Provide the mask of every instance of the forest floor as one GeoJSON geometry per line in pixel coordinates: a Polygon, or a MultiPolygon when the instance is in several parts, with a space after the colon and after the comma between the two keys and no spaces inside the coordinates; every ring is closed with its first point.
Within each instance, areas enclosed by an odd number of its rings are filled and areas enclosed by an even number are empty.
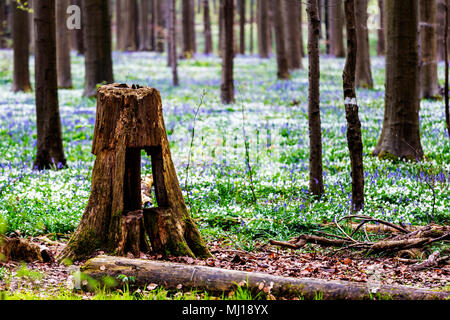
{"type": "MultiPolygon", "coordinates": [[[[181,85],[177,88],[171,87],[171,71],[166,66],[166,56],[153,53],[123,53],[113,52],[115,82],[152,86],[161,91],[166,126],[175,167],[186,202],[203,236],[210,245],[216,259],[203,261],[180,258],[174,259],[186,263],[213,265],[218,267],[257,271],[281,275],[357,281],[380,281],[384,283],[412,285],[419,287],[448,289],[450,276],[447,266],[414,272],[392,255],[381,255],[356,258],[352,255],[330,255],[332,251],[310,244],[296,251],[278,249],[267,244],[271,240],[286,241],[301,234],[317,231],[330,232],[329,228],[317,227],[347,216],[350,212],[351,187],[349,159],[346,141],[346,123],[342,89],[342,74],[344,59],[321,56],[321,106],[325,195],[319,200],[311,198],[308,192],[308,134],[307,101],[308,95],[307,58],[304,62],[305,69],[293,72],[291,81],[276,80],[276,59],[260,59],[256,56],[238,56],[235,60],[236,104],[225,106],[220,103],[220,59],[216,56],[197,55],[196,59],[180,61],[179,74],[181,85]]],[[[36,150],[35,93],[11,93],[13,51],[0,49],[0,233],[38,238],[43,235],[68,235],[77,227],[90,194],[91,175],[94,158],[91,152],[96,105],[95,99],[83,98],[84,58],[72,54],[73,90],[59,90],[64,149],[68,163],[67,169],[38,172],[32,168],[36,150]]],[[[422,101],[420,114],[421,140],[426,157],[418,163],[381,160],[371,155],[380,135],[384,112],[384,58],[372,57],[372,66],[375,88],[357,90],[364,148],[365,204],[362,214],[408,227],[435,223],[448,226],[450,219],[450,140],[445,130],[443,101],[422,101]]],[[[29,264],[26,268],[19,264],[1,264],[0,269],[0,288],[5,289],[7,278],[14,289],[19,287],[20,275],[39,281],[37,287],[49,286],[54,289],[35,291],[42,295],[64,288],[70,269],[58,264],[29,264]]],[[[142,165],[143,176],[151,174],[151,161],[143,156],[142,165]]],[[[439,249],[443,254],[448,248],[448,244],[432,246],[427,254],[439,249]]],[[[439,63],[439,79],[443,79],[444,65],[439,63]]],[[[34,77],[34,60],[30,58],[31,79],[34,77]]],[[[55,252],[60,249],[58,245],[50,248],[55,252]]],[[[76,298],[64,291],[69,298],[76,298]]],[[[375,234],[373,240],[382,237],[375,234]]]]}

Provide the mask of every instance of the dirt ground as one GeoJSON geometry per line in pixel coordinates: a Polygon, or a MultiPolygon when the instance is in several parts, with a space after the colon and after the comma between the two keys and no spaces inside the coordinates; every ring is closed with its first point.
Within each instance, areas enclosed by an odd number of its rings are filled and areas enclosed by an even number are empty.
{"type": "MultiPolygon", "coordinates": [[[[331,250],[327,251],[314,245],[309,245],[307,249],[298,250],[280,249],[270,245],[256,246],[260,248],[252,252],[237,250],[222,245],[219,240],[208,244],[214,257],[204,260],[187,257],[173,257],[166,259],[159,255],[143,254],[138,258],[144,259],[161,260],[194,265],[199,265],[252,272],[260,272],[279,276],[336,280],[355,282],[367,282],[394,285],[403,285],[431,289],[450,290],[450,264],[421,271],[411,271],[411,264],[400,261],[396,258],[387,257],[383,258],[355,258],[348,254],[333,255],[331,250]]],[[[23,277],[17,277],[17,272],[23,265],[17,262],[0,263],[0,267],[8,268],[14,277],[8,284],[0,280],[0,290],[8,290],[13,291],[26,285],[37,291],[45,291],[47,294],[52,291],[58,291],[60,286],[70,287],[71,273],[84,261],[80,261],[69,267],[56,262],[44,263],[35,262],[27,264],[28,270],[38,271],[44,277],[30,281],[23,277]]],[[[49,250],[54,257],[65,246],[61,241],[50,244],[42,242],[49,250]]]]}

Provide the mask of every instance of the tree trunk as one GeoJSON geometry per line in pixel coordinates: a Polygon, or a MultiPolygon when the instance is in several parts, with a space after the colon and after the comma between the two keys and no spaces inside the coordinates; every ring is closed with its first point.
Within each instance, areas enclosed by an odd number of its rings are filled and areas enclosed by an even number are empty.
{"type": "Polygon", "coordinates": [[[259,54],[260,58],[268,58],[270,53],[269,44],[268,40],[270,31],[269,24],[269,15],[268,17],[269,4],[268,0],[257,0],[257,14],[258,36],[258,46],[259,54]]]}
{"type": "Polygon", "coordinates": [[[329,0],[324,0],[324,15],[325,15],[324,19],[326,38],[326,54],[328,54],[329,55],[331,51],[330,42],[330,15],[329,0]]]}
{"type": "Polygon", "coordinates": [[[6,28],[7,24],[6,15],[6,0],[0,0],[0,49],[6,48],[7,44],[6,37],[6,28]]]}
{"type": "Polygon", "coordinates": [[[437,39],[436,35],[437,31],[436,22],[437,24],[436,15],[437,11],[436,1],[424,0],[419,0],[420,12],[420,88],[420,98],[431,99],[439,97],[438,70],[437,43],[437,39]]]}
{"type": "MultiPolygon", "coordinates": [[[[438,23],[437,32],[437,45],[438,57],[440,61],[444,61],[445,59],[445,54],[444,39],[446,31],[445,30],[445,26],[446,16],[445,12],[446,0],[437,0],[437,19],[438,23]]],[[[447,47],[447,53],[449,53],[450,46],[450,42],[448,42],[447,47]]],[[[447,14],[447,19],[450,14],[448,12],[447,14]]],[[[448,32],[448,27],[447,29],[447,34],[448,32]]]]}
{"type": "Polygon", "coordinates": [[[356,100],[355,80],[356,76],[356,69],[359,47],[359,43],[357,37],[357,33],[355,9],[355,2],[361,0],[344,0],[345,6],[345,10],[347,37],[347,57],[343,73],[343,88],[347,125],[347,140],[351,163],[352,193],[352,211],[356,212],[362,210],[364,206],[364,178],[363,155],[363,149],[361,129],[361,125],[358,113],[358,106],[356,100]]]}
{"type": "Polygon", "coordinates": [[[196,226],[187,209],[179,184],[171,157],[163,116],[160,94],[156,89],[114,84],[99,87],[97,99],[97,113],[92,152],[96,157],[92,174],[91,194],[80,224],[66,246],[57,257],[60,262],[65,259],[79,260],[92,255],[97,249],[117,255],[126,255],[129,251],[138,258],[141,251],[145,252],[149,251],[148,234],[153,252],[165,255],[176,255],[196,257],[207,257],[211,256],[196,226]],[[141,153],[143,149],[151,157],[156,199],[158,207],[149,209],[142,209],[141,190],[141,153]]]}
{"type": "Polygon", "coordinates": [[[303,38],[303,8],[302,1],[298,2],[298,7],[299,25],[300,28],[299,33],[300,51],[301,57],[304,57],[305,55],[304,43],[303,38]]]}
{"type": "Polygon", "coordinates": [[[221,95],[221,99],[222,103],[227,104],[234,103],[234,80],[233,73],[234,65],[233,67],[234,59],[234,34],[233,30],[234,22],[234,0],[220,0],[220,9],[222,13],[223,21],[223,36],[222,58],[222,72],[221,95]]]}
{"type": "Polygon", "coordinates": [[[450,15],[450,1],[446,0],[445,7],[446,18],[444,24],[445,28],[444,35],[444,41],[443,45],[444,45],[445,69],[445,83],[444,88],[445,110],[446,122],[447,132],[450,139],[450,122],[449,89],[449,52],[448,48],[449,46],[448,35],[450,15]]]}
{"type": "Polygon", "coordinates": [[[254,11],[255,7],[255,0],[250,0],[250,54],[253,54],[254,52],[254,31],[255,15],[254,11]]]}
{"type": "Polygon", "coordinates": [[[104,83],[113,83],[113,72],[111,50],[111,32],[108,5],[108,1],[96,0],[83,0],[84,32],[86,48],[85,57],[85,79],[84,96],[92,97],[96,95],[97,84],[104,83]]]}
{"type": "MultiPolygon", "coordinates": [[[[120,257],[98,256],[87,261],[80,269],[82,273],[99,281],[103,286],[106,276],[115,279],[122,274],[135,279],[134,286],[143,287],[151,283],[157,284],[169,290],[176,290],[181,283],[184,290],[190,290],[206,291],[212,294],[221,294],[236,291],[238,284],[244,282],[246,287],[254,294],[261,292],[260,286],[264,286],[264,289],[271,287],[270,293],[278,297],[303,297],[308,300],[316,299],[319,292],[324,300],[366,300],[375,297],[385,297],[396,300],[444,300],[450,297],[449,292],[437,291],[405,286],[382,285],[374,283],[364,283],[306,278],[281,277],[265,273],[239,271],[203,266],[138,259],[131,259],[120,257]]],[[[121,283],[116,282],[115,288],[120,288],[121,283]]],[[[82,289],[88,289],[85,285],[82,289]]]]}
{"type": "Polygon", "coordinates": [[[13,92],[20,92],[18,91],[29,92],[33,90],[30,83],[29,62],[29,16],[28,7],[21,8],[21,4],[18,4],[16,0],[14,0],[11,4],[13,12],[13,47],[14,53],[13,80],[13,84],[12,88],[13,92]]]}
{"type": "Polygon", "coordinates": [[[368,13],[367,11],[368,7],[368,0],[355,0],[355,10],[356,32],[358,48],[357,48],[356,71],[356,86],[359,88],[373,88],[373,81],[372,77],[370,56],[369,39],[369,34],[367,25],[368,13]]]}
{"type": "Polygon", "coordinates": [[[186,58],[190,58],[194,56],[195,51],[194,44],[195,46],[194,29],[192,26],[195,22],[193,20],[193,14],[191,11],[193,8],[192,4],[193,0],[182,0],[182,8],[183,42],[183,50],[182,57],[186,59],[186,58]]]}
{"type": "Polygon", "coordinates": [[[149,36],[149,30],[148,26],[149,24],[148,20],[150,9],[149,11],[150,2],[147,0],[141,0],[140,3],[140,16],[139,23],[140,27],[139,48],[140,51],[150,51],[149,36]]]}
{"type": "MultiPolygon", "coordinates": [[[[71,47],[78,52],[79,56],[84,54],[84,41],[83,28],[79,29],[70,30],[71,42],[71,47]]],[[[78,6],[81,10],[82,6],[82,0],[73,0],[72,3],[78,6]]],[[[83,18],[82,16],[80,17],[81,21],[81,26],[83,26],[83,18]]],[[[35,0],[33,1],[37,1],[39,0],[35,0]]]]}
{"type": "Polygon", "coordinates": [[[342,4],[342,0],[329,0],[330,26],[330,50],[332,55],[336,57],[345,57],[345,53],[343,37],[343,23],[342,4]]]}
{"type": "Polygon", "coordinates": [[[240,28],[240,38],[239,49],[239,53],[243,55],[245,54],[245,36],[246,16],[246,1],[244,0],[239,0],[239,10],[240,22],[239,20],[240,28]]]}
{"type": "Polygon", "coordinates": [[[378,30],[377,52],[378,57],[379,56],[384,56],[385,54],[385,34],[384,30],[385,22],[385,11],[384,4],[385,0],[378,0],[379,14],[379,19],[380,27],[378,30]]]}
{"type": "Polygon", "coordinates": [[[392,0],[385,3],[386,12],[386,86],[385,111],[382,132],[374,152],[379,158],[420,160],[423,156],[423,152],[420,137],[419,114],[419,68],[418,45],[418,0],[392,0]]]}
{"type": "Polygon", "coordinates": [[[171,60],[172,74],[173,86],[179,86],[178,73],[177,49],[176,42],[176,4],[175,0],[170,0],[169,5],[169,26],[170,50],[171,60]]]}
{"type": "MultiPolygon", "coordinates": [[[[35,50],[34,49],[35,38],[34,34],[34,30],[33,13],[31,12],[30,11],[28,15],[29,39],[29,53],[32,55],[34,55],[35,50]]],[[[29,0],[28,3],[28,7],[33,10],[33,2],[36,0],[29,0]]]]}
{"type": "Polygon", "coordinates": [[[72,81],[71,70],[71,59],[70,52],[69,31],[66,25],[67,14],[66,12],[69,5],[69,0],[56,0],[56,32],[57,54],[57,67],[58,87],[65,89],[73,87],[72,81]]]}
{"type": "Polygon", "coordinates": [[[125,17],[125,23],[123,24],[124,28],[123,33],[124,31],[124,39],[125,41],[124,46],[124,50],[133,52],[137,50],[136,35],[136,20],[137,18],[135,14],[136,10],[136,0],[125,0],[126,9],[123,10],[125,17]]]}
{"type": "Polygon", "coordinates": [[[320,22],[318,13],[319,9],[317,0],[308,0],[307,4],[308,22],[308,48],[309,70],[308,83],[309,81],[308,94],[308,111],[309,127],[310,149],[309,163],[310,169],[309,189],[310,193],[317,196],[321,196],[324,192],[322,158],[322,142],[321,129],[320,106],[320,69],[319,34],[320,22]]]}
{"type": "Polygon", "coordinates": [[[122,35],[123,29],[122,18],[123,20],[122,13],[122,9],[123,11],[122,4],[123,0],[117,0],[115,1],[116,21],[116,50],[118,51],[122,51],[123,49],[123,37],[122,35]]]}
{"type": "Polygon", "coordinates": [[[155,38],[156,44],[155,42],[156,49],[155,51],[159,53],[163,53],[164,51],[164,31],[163,10],[163,0],[154,0],[155,4],[154,12],[155,16],[155,27],[154,25],[155,38]]]}
{"type": "Polygon", "coordinates": [[[203,5],[204,25],[204,32],[205,42],[204,53],[207,54],[211,54],[213,50],[212,38],[211,27],[211,20],[210,13],[209,0],[203,0],[203,5]]]}
{"type": "Polygon", "coordinates": [[[277,65],[278,69],[277,74],[278,79],[285,80],[289,79],[290,77],[288,61],[285,44],[285,31],[282,14],[282,0],[273,0],[271,2],[274,15],[274,24],[276,47],[277,65]]]}
{"type": "Polygon", "coordinates": [[[288,62],[289,70],[302,69],[301,40],[302,38],[300,33],[301,31],[301,18],[299,14],[301,13],[300,8],[300,2],[296,0],[283,0],[283,19],[286,35],[285,40],[288,62]]]}
{"type": "Polygon", "coordinates": [[[34,20],[36,33],[35,54],[35,70],[36,104],[37,140],[37,152],[34,165],[39,170],[51,168],[53,166],[60,168],[66,165],[66,161],[63,149],[61,124],[59,110],[57,80],[57,64],[56,59],[55,0],[38,0],[34,6],[34,20]]]}

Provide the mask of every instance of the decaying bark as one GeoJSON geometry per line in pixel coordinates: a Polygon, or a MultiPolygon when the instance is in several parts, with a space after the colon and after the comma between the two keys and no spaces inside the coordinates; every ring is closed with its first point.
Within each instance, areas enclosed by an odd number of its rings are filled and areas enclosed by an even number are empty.
{"type": "Polygon", "coordinates": [[[15,261],[32,262],[36,261],[41,262],[50,262],[54,259],[51,254],[47,248],[30,242],[24,239],[17,237],[12,238],[3,236],[0,236],[0,261],[15,261]]]}
{"type": "MultiPolygon", "coordinates": [[[[450,298],[450,293],[403,286],[394,286],[366,283],[338,281],[327,281],[318,279],[282,277],[261,273],[230,270],[203,266],[187,265],[177,263],[161,262],[137,259],[131,259],[120,257],[98,256],[86,262],[80,271],[84,274],[97,280],[102,287],[104,277],[116,278],[120,275],[132,276],[136,279],[134,285],[141,287],[153,283],[163,286],[168,289],[174,290],[181,284],[185,290],[195,289],[219,294],[236,290],[236,285],[241,284],[254,293],[265,289],[275,296],[288,297],[297,297],[301,296],[308,300],[315,299],[319,292],[324,300],[361,300],[379,296],[396,300],[419,300],[446,299],[450,298]]],[[[118,282],[115,286],[121,286],[118,282]]]]}
{"type": "Polygon", "coordinates": [[[153,251],[166,255],[185,255],[195,257],[208,257],[210,253],[202,240],[199,232],[187,209],[179,184],[171,156],[163,118],[160,94],[156,89],[114,84],[99,87],[97,97],[97,113],[93,144],[93,153],[96,157],[93,170],[91,193],[85,212],[77,229],[58,257],[60,261],[65,259],[78,260],[93,254],[96,249],[117,255],[122,255],[128,252],[138,255],[140,251],[149,251],[149,245],[144,232],[148,234],[153,251]],[[141,188],[141,150],[151,157],[153,180],[158,208],[142,209],[141,188]]]}

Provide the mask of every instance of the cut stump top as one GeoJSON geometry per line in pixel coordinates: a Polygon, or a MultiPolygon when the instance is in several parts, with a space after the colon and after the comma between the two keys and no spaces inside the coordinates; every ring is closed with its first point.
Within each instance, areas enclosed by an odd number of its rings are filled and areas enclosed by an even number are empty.
{"type": "Polygon", "coordinates": [[[96,155],[103,150],[113,150],[120,146],[130,148],[138,148],[142,149],[150,147],[161,146],[162,140],[165,136],[165,131],[160,93],[157,89],[148,87],[141,87],[137,85],[130,86],[126,84],[110,84],[98,87],[97,102],[97,110],[92,153],[96,155]]]}

